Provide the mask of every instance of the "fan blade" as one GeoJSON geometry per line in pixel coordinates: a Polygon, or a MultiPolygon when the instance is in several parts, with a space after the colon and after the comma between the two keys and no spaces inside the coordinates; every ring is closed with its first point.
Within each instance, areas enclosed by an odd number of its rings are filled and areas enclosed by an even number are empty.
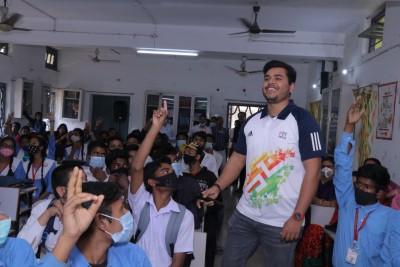
{"type": "Polygon", "coordinates": [[[7,19],[4,23],[9,25],[13,27],[14,27],[14,26],[22,17],[23,16],[17,13],[14,13],[11,17],[7,19]]]}
{"type": "Polygon", "coordinates": [[[240,72],[240,70],[235,69],[229,66],[225,66],[228,68],[236,72],[240,72]]]}
{"type": "Polygon", "coordinates": [[[238,19],[248,28],[249,28],[249,29],[253,27],[253,24],[249,22],[251,21],[247,20],[249,19],[243,18],[238,19]]]}
{"type": "Polygon", "coordinates": [[[280,30],[276,30],[264,29],[260,31],[263,33],[289,33],[287,34],[291,33],[295,33],[297,31],[290,31],[280,30]]]}
{"type": "Polygon", "coordinates": [[[247,71],[247,73],[252,74],[259,73],[263,73],[263,71],[261,70],[257,71],[247,71]]]}
{"type": "Polygon", "coordinates": [[[14,27],[13,30],[24,31],[33,31],[31,29],[21,28],[14,27]]]}
{"type": "Polygon", "coordinates": [[[230,33],[229,35],[235,35],[247,33],[250,33],[250,30],[247,31],[234,33],[230,33]]]}

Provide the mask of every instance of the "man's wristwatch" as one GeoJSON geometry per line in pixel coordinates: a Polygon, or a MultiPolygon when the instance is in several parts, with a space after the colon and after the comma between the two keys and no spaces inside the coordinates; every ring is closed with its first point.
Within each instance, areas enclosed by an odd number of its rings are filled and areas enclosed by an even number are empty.
{"type": "Polygon", "coordinates": [[[298,213],[300,212],[296,212],[294,213],[293,213],[292,217],[297,221],[303,221],[304,219],[304,214],[298,213]]]}

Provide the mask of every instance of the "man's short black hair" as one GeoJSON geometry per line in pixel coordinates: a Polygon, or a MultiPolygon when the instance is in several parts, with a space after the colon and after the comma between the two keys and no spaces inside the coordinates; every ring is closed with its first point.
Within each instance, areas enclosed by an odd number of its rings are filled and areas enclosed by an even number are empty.
{"type": "MultiPolygon", "coordinates": [[[[98,213],[107,215],[112,216],[112,212],[111,205],[122,197],[124,196],[123,192],[120,188],[116,183],[108,182],[87,182],[82,184],[82,191],[86,193],[90,193],[97,196],[104,195],[104,199],[100,207],[97,212],[98,213]]],[[[80,239],[85,239],[91,236],[94,227],[93,220],[92,223],[88,229],[81,235],[80,239]]],[[[92,203],[92,201],[82,203],[82,207],[89,208],[92,203]]],[[[113,219],[107,218],[110,222],[113,219]]]]}
{"type": "Polygon", "coordinates": [[[371,164],[360,166],[357,172],[357,179],[361,177],[368,179],[373,180],[378,191],[381,190],[386,190],[390,182],[390,176],[386,168],[382,166],[371,164]]]}
{"type": "Polygon", "coordinates": [[[272,68],[283,68],[286,70],[286,74],[288,78],[289,85],[296,82],[296,75],[297,77],[296,71],[292,66],[284,62],[276,60],[272,60],[268,62],[267,62],[264,67],[263,70],[264,75],[272,68]]]}
{"type": "Polygon", "coordinates": [[[51,177],[52,187],[54,194],[57,199],[61,198],[60,197],[56,190],[56,188],[60,186],[65,187],[67,187],[70,179],[70,175],[74,168],[75,167],[79,167],[77,168],[82,169],[82,167],[78,165],[69,163],[63,163],[63,164],[55,168],[52,173],[51,177]]]}
{"type": "Polygon", "coordinates": [[[205,131],[199,131],[197,132],[196,132],[193,134],[193,138],[198,137],[202,138],[205,142],[206,141],[207,135],[205,131]]]}
{"type": "Polygon", "coordinates": [[[156,159],[173,154],[177,154],[177,151],[175,147],[174,147],[169,143],[167,143],[163,142],[159,144],[154,146],[152,150],[151,157],[154,159],[152,160],[156,159]]]}
{"type": "Polygon", "coordinates": [[[370,157],[371,158],[366,158],[364,161],[363,165],[365,165],[367,161],[372,161],[377,165],[382,166],[381,162],[376,158],[370,157]]]}
{"type": "Polygon", "coordinates": [[[90,154],[91,154],[95,147],[99,147],[104,148],[107,152],[107,147],[102,141],[94,140],[92,141],[88,144],[87,153],[90,154]]]}
{"type": "Polygon", "coordinates": [[[148,180],[154,178],[155,178],[155,174],[158,169],[160,168],[163,163],[171,164],[171,159],[166,156],[164,156],[146,164],[145,168],[144,166],[143,177],[143,182],[145,187],[148,192],[152,193],[152,187],[148,184],[148,180]]]}
{"type": "Polygon", "coordinates": [[[105,159],[105,163],[108,169],[111,169],[111,166],[114,161],[119,158],[122,158],[128,161],[128,156],[126,151],[118,149],[113,149],[115,150],[111,150],[107,155],[105,159]]]}
{"type": "Polygon", "coordinates": [[[335,163],[334,158],[335,157],[329,156],[325,156],[327,157],[323,157],[321,162],[328,161],[332,162],[334,166],[335,163]]]}

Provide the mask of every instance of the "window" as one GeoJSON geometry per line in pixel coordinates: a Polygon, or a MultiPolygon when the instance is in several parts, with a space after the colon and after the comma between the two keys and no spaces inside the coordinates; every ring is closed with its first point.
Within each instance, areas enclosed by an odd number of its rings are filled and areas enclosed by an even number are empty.
{"type": "Polygon", "coordinates": [[[82,98],[82,91],[80,90],[64,90],[63,95],[63,97],[62,118],[67,119],[69,119],[80,120],[80,116],[81,112],[80,113],[81,108],[82,98]]]}
{"type": "Polygon", "coordinates": [[[7,55],[8,55],[8,44],[6,43],[0,43],[0,54],[7,55]]]}
{"type": "Polygon", "coordinates": [[[385,10],[383,10],[380,12],[371,19],[371,23],[370,27],[357,36],[361,38],[365,38],[369,39],[368,50],[368,52],[371,52],[381,47],[382,45],[384,27],[385,17],[385,10]]]}
{"type": "Polygon", "coordinates": [[[339,114],[340,98],[340,89],[329,89],[324,91],[322,95],[322,114],[321,118],[322,120],[320,124],[321,126],[322,137],[325,142],[326,147],[326,151],[328,155],[333,155],[336,144],[336,139],[338,119],[339,114]]]}
{"type": "Polygon", "coordinates": [[[57,71],[58,53],[58,51],[50,47],[46,47],[45,63],[45,67],[49,69],[57,71]]]}

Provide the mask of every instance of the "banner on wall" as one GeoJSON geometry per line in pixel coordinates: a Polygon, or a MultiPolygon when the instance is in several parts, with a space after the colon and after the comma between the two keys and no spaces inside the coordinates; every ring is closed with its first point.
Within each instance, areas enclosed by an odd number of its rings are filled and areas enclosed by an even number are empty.
{"type": "Polygon", "coordinates": [[[395,112],[395,104],[396,96],[397,82],[390,83],[379,85],[378,90],[378,116],[376,137],[377,139],[392,140],[393,128],[395,112]]]}

